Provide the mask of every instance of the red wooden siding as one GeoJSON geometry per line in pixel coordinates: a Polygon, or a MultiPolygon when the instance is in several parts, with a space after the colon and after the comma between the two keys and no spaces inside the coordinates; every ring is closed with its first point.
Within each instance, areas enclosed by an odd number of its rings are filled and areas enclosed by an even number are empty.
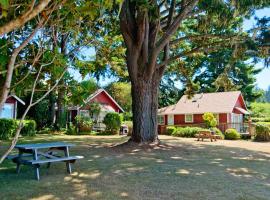
{"type": "Polygon", "coordinates": [[[225,113],[220,113],[219,116],[219,123],[227,123],[227,114],[225,113]]]}
{"type": "MultiPolygon", "coordinates": [[[[109,98],[107,94],[104,91],[100,93],[89,102],[90,105],[92,101],[93,102],[96,102],[102,104],[110,105],[114,110],[116,112],[122,112],[119,108],[114,102],[114,101],[111,100],[111,98],[109,98]]],[[[86,106],[80,109],[87,109],[91,106],[89,105],[86,106]]]]}
{"type": "Polygon", "coordinates": [[[185,116],[183,115],[174,115],[174,123],[175,125],[180,124],[184,124],[185,122],[185,116]]]}
{"type": "MultiPolygon", "coordinates": [[[[236,105],[235,103],[235,107],[239,107],[245,109],[246,110],[245,104],[243,98],[240,96],[242,95],[240,95],[237,100],[236,105]]],[[[241,112],[234,108],[233,111],[233,113],[239,114],[243,114],[241,112]]]]}
{"type": "Polygon", "coordinates": [[[16,103],[16,99],[15,98],[11,96],[12,97],[7,98],[6,102],[4,103],[10,103],[15,104],[16,103]]]}

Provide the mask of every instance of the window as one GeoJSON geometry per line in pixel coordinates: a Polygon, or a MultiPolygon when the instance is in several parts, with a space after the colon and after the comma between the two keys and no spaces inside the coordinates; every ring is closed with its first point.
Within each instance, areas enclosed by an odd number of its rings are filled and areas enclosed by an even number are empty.
{"type": "Polygon", "coordinates": [[[162,125],[166,124],[165,123],[164,115],[158,115],[158,124],[162,125]]]}
{"type": "Polygon", "coordinates": [[[186,114],[185,117],[185,123],[192,123],[193,121],[193,115],[191,114],[186,114]]]}
{"type": "Polygon", "coordinates": [[[5,103],[3,109],[2,107],[2,112],[0,118],[3,118],[12,119],[14,114],[14,104],[9,103],[5,103]]]}
{"type": "Polygon", "coordinates": [[[174,125],[174,115],[168,115],[168,120],[167,118],[168,122],[168,125],[174,125]]]}
{"type": "Polygon", "coordinates": [[[80,110],[80,115],[83,117],[90,117],[89,110],[80,110]]]}

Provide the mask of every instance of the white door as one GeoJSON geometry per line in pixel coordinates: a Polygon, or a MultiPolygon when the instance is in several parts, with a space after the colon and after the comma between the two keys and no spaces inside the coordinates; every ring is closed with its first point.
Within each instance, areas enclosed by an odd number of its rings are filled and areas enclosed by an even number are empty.
{"type": "Polygon", "coordinates": [[[174,115],[168,115],[168,125],[174,125],[174,115]]]}

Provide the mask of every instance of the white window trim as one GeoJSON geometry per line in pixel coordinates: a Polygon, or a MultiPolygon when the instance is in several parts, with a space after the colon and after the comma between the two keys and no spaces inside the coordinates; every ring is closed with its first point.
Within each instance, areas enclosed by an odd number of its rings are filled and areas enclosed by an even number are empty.
{"type": "Polygon", "coordinates": [[[163,123],[159,123],[159,122],[158,120],[158,125],[165,125],[165,115],[158,115],[158,117],[163,117],[163,123]]]}
{"type": "Polygon", "coordinates": [[[185,123],[193,123],[194,121],[194,115],[192,114],[185,114],[185,123]],[[191,121],[187,121],[187,115],[191,115],[192,116],[192,120],[191,121]]]}
{"type": "Polygon", "coordinates": [[[215,113],[214,115],[217,121],[217,124],[219,124],[219,113],[215,113]]]}
{"type": "Polygon", "coordinates": [[[172,114],[168,115],[167,116],[167,125],[171,126],[174,125],[174,115],[172,114]],[[172,123],[169,123],[169,118],[172,117],[172,123]]]}

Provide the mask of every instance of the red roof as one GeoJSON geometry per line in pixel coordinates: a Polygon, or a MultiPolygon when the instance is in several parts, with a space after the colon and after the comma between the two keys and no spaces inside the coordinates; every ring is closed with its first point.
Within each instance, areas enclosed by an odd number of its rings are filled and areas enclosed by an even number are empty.
{"type": "Polygon", "coordinates": [[[159,115],[176,114],[200,114],[208,112],[217,113],[232,113],[235,107],[237,109],[242,111],[243,114],[248,114],[248,112],[243,98],[240,91],[235,91],[231,92],[227,92],[207,93],[203,93],[194,95],[192,99],[188,99],[187,95],[182,96],[182,98],[174,105],[173,105],[159,109],[158,112],[159,115]],[[239,105],[237,108],[236,105],[236,104],[239,98],[240,98],[243,103],[243,108],[239,109],[239,105]]]}

